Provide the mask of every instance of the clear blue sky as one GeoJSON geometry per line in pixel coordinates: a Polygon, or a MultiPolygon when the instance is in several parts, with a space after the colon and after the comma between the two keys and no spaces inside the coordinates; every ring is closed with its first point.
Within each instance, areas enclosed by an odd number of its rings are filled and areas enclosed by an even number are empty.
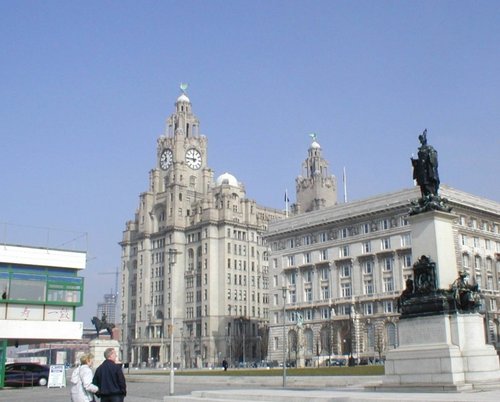
{"type": "Polygon", "coordinates": [[[21,240],[30,240],[26,226],[55,229],[76,237],[87,232],[86,306],[78,314],[87,326],[102,295],[114,287],[114,275],[98,275],[120,267],[120,240],[126,221],[133,218],[140,193],[148,189],[148,173],[155,165],[157,137],[164,132],[166,118],[172,113],[181,82],[189,83],[188,94],[209,143],[208,163],[218,175],[228,170],[246,185],[247,195],[262,205],[283,209],[283,193],[287,187],[294,202],[295,177],[300,174],[310,141],[308,133],[315,132],[332,171],[341,183],[342,167],[347,168],[349,200],[355,200],[412,186],[410,156],[417,151],[419,134],[427,127],[429,143],[439,151],[441,183],[500,202],[499,170],[500,130],[500,1],[236,1],[23,1],[5,0],[0,2],[0,121],[1,143],[0,172],[0,222],[20,226],[6,231],[7,242],[14,231],[21,232],[21,240]]]}

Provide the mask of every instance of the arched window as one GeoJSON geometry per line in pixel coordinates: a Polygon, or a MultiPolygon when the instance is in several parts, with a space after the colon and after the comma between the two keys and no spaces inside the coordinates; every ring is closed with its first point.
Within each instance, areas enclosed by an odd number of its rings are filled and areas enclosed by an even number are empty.
{"type": "Polygon", "coordinates": [[[306,353],[311,354],[313,353],[314,349],[314,340],[313,331],[310,329],[306,329],[304,332],[305,341],[306,353]]]}
{"type": "Polygon", "coordinates": [[[396,327],[394,323],[389,323],[386,325],[387,345],[390,347],[394,348],[398,345],[397,344],[396,327]]]}
{"type": "Polygon", "coordinates": [[[332,334],[331,327],[329,326],[323,326],[325,327],[321,328],[320,335],[321,350],[321,354],[326,354],[331,355],[332,353],[332,334]]]}
{"type": "Polygon", "coordinates": [[[372,349],[370,348],[374,348],[375,344],[375,335],[374,326],[371,324],[369,324],[366,329],[367,343],[367,348],[372,349]]]}

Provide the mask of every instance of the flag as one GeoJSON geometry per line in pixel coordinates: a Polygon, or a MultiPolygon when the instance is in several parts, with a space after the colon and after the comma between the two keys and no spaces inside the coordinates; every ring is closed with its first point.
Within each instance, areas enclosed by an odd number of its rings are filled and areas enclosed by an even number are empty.
{"type": "Polygon", "coordinates": [[[284,197],[285,207],[285,216],[288,217],[288,211],[289,199],[287,190],[286,188],[284,197]]]}

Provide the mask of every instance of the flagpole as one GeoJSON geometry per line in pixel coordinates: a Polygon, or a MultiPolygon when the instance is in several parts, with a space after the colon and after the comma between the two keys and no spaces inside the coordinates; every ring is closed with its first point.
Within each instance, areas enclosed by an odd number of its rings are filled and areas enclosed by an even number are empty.
{"type": "Polygon", "coordinates": [[[288,218],[288,202],[289,204],[288,192],[286,188],[285,193],[285,217],[288,218]]]}
{"type": "Polygon", "coordinates": [[[344,198],[344,203],[347,203],[347,184],[346,173],[346,169],[344,165],[343,170],[343,180],[344,198]]]}

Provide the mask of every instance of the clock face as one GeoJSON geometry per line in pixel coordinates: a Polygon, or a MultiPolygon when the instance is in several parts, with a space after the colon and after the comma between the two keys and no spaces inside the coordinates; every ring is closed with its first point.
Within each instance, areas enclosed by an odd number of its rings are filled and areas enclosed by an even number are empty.
{"type": "Polygon", "coordinates": [[[160,165],[161,169],[166,170],[171,166],[173,159],[173,155],[172,150],[167,148],[168,149],[163,150],[160,157],[160,165]]]}
{"type": "Polygon", "coordinates": [[[186,153],[185,158],[187,166],[191,168],[192,169],[198,169],[201,167],[202,161],[201,153],[196,149],[195,148],[191,148],[186,151],[186,153]]]}

